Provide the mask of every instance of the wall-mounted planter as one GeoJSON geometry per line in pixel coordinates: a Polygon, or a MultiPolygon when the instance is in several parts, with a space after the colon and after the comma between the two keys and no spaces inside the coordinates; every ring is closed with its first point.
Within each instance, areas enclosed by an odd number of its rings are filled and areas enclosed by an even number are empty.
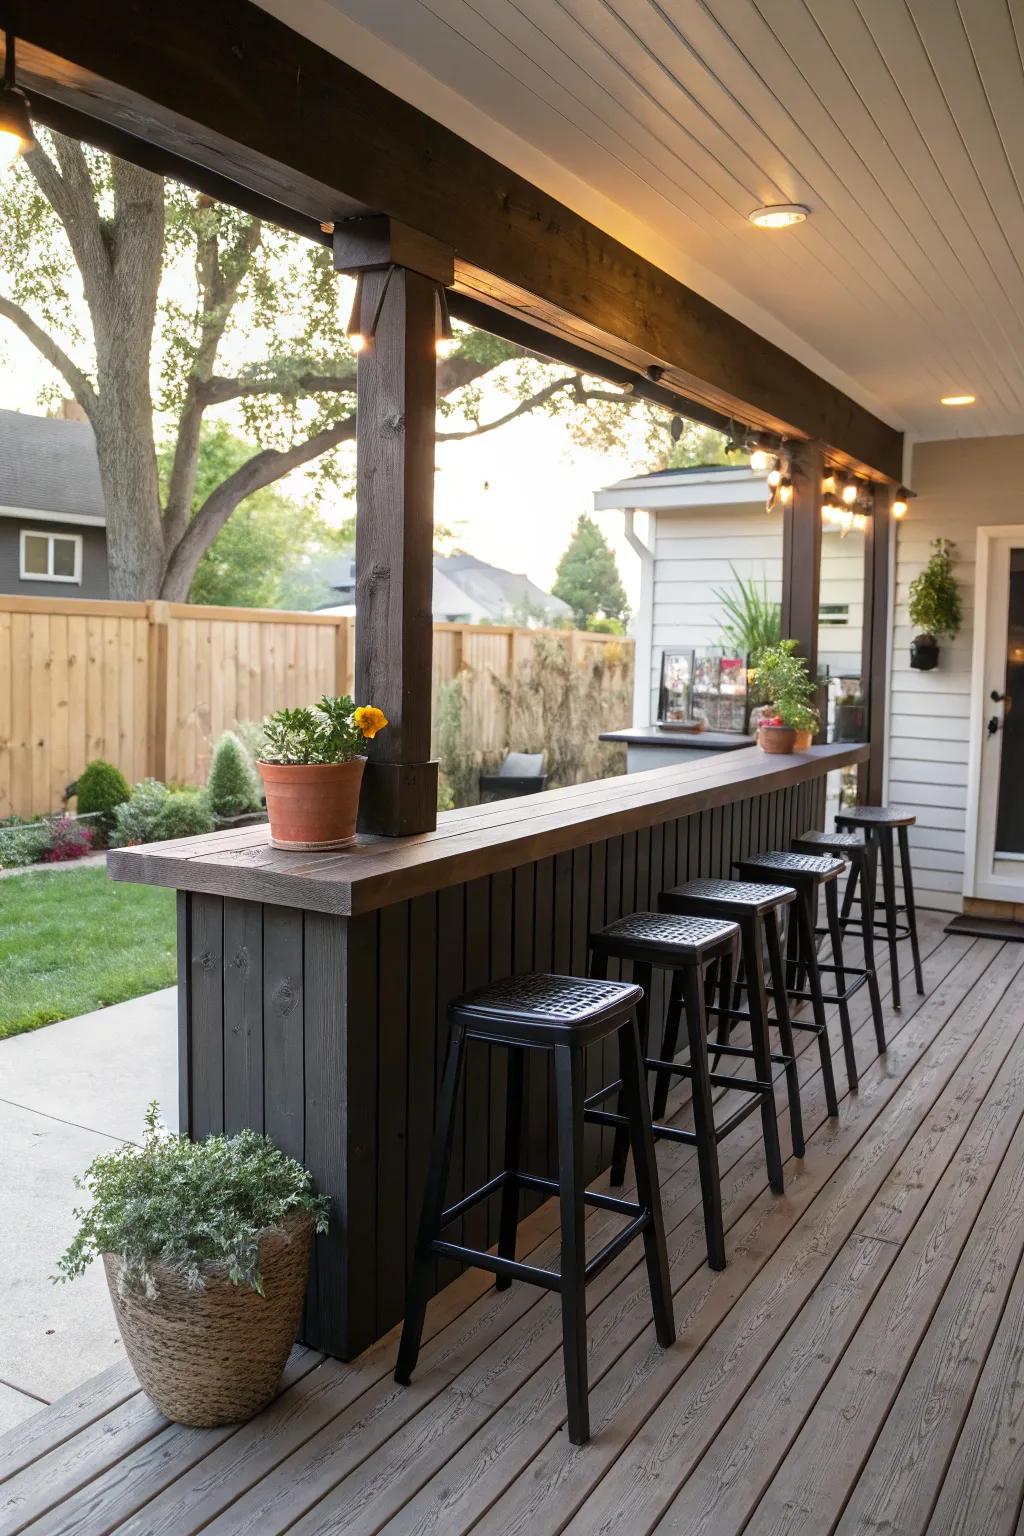
{"type": "Polygon", "coordinates": [[[862,703],[847,703],[837,702],[835,709],[834,738],[836,742],[860,742],[866,740],[866,706],[862,703]]]}
{"type": "Polygon", "coordinates": [[[913,669],[925,671],[936,668],[939,660],[939,646],[934,636],[927,634],[922,634],[917,636],[912,640],[910,650],[910,664],[913,669]]]}

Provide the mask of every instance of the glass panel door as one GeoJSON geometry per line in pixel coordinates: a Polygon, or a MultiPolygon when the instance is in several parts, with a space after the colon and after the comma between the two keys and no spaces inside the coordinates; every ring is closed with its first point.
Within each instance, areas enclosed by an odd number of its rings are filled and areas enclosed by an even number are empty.
{"type": "Polygon", "coordinates": [[[1009,575],[1009,597],[1006,636],[1006,655],[1002,728],[1000,732],[1000,759],[995,844],[996,858],[1024,859],[1024,714],[1024,548],[1012,548],[1010,552],[1009,575]]]}

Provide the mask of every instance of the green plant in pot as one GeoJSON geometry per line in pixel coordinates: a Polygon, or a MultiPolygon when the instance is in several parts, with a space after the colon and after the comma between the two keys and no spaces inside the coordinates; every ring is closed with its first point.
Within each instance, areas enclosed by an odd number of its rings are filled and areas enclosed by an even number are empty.
{"type": "Polygon", "coordinates": [[[382,711],[372,706],[356,707],[351,698],[323,696],[317,706],[280,710],[264,723],[264,743],[257,766],[263,780],[273,846],[286,849],[325,849],[341,847],[355,838],[359,796],[366,759],[360,751],[365,741],[373,739],[389,723],[382,711]]]}
{"type": "Polygon", "coordinates": [[[954,545],[949,539],[937,538],[932,543],[932,554],[927,564],[910,585],[908,607],[911,624],[918,631],[911,643],[911,666],[918,670],[930,670],[937,666],[939,658],[939,640],[944,637],[954,638],[962,626],[962,608],[958,584],[952,569],[954,545]]]}
{"type": "Polygon", "coordinates": [[[808,749],[821,722],[812,704],[816,690],[815,682],[810,676],[806,660],[796,654],[797,641],[785,639],[761,651],[753,675],[755,696],[766,706],[762,711],[757,730],[758,744],[762,750],[772,753],[787,753],[808,749]]]}
{"type": "Polygon", "coordinates": [[[249,1419],[272,1399],[301,1321],[313,1234],[327,1230],[328,1200],[314,1192],[310,1173],[252,1130],[193,1143],[162,1128],[156,1102],[149,1106],[142,1146],[123,1145],[96,1158],[75,1185],[89,1194],[91,1204],[75,1212],[79,1230],[59,1262],[57,1280],[72,1280],[101,1257],[117,1321],[131,1364],[144,1390],[168,1419],[202,1428],[249,1419]]]}

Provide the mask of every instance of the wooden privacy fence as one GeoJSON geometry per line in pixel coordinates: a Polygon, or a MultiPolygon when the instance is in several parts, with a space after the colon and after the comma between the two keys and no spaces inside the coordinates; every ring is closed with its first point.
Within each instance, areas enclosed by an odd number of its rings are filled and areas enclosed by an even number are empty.
{"type": "MultiPolygon", "coordinates": [[[[349,616],[171,604],[0,596],[0,816],[44,814],[59,808],[63,791],[91,758],[103,757],[118,765],[131,783],[147,776],[196,785],[205,779],[212,742],[238,721],[258,720],[277,709],[314,701],[323,693],[353,692],[354,620],[349,616]]],[[[439,623],[434,626],[433,688],[462,673],[469,740],[481,751],[494,751],[504,746],[505,712],[493,677],[510,680],[539,632],[558,639],[580,665],[614,645],[626,671],[619,684],[631,688],[633,642],[587,633],[439,623]]],[[[628,723],[611,717],[595,723],[595,730],[628,723]]]]}

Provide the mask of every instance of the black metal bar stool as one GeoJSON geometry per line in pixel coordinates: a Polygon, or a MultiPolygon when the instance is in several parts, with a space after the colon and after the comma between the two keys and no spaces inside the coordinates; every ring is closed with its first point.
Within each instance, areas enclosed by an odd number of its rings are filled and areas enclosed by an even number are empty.
{"type": "Polygon", "coordinates": [[[419,1231],[410,1272],[405,1323],[394,1378],[407,1386],[418,1357],[428,1295],[431,1254],[436,1253],[495,1273],[499,1290],[517,1278],[561,1293],[569,1438],[576,1445],[589,1439],[585,1286],[636,1236],[643,1235],[657,1340],[665,1348],[675,1341],[675,1325],[648,1097],[635,1013],[643,994],[637,985],[543,974],[502,978],[449,1004],[449,1042],[419,1231]],[[444,1201],[455,1123],[456,1100],[468,1039],[509,1048],[505,1169],[445,1210],[444,1201]],[[636,1171],[637,1203],[586,1190],[583,1174],[584,1048],[616,1033],[622,1091],[636,1171]],[[554,1059],[559,1177],[556,1181],[523,1172],[520,1164],[525,1049],[550,1050],[554,1059]],[[561,1265],[556,1271],[516,1261],[515,1248],[520,1190],[526,1188],[560,1195],[561,1265]],[[466,1210],[498,1191],[502,1192],[497,1254],[443,1240],[440,1232],[466,1210]],[[615,1212],[630,1219],[588,1263],[585,1255],[584,1226],[586,1203],[615,1212]]]}
{"type": "MultiPolygon", "coordinates": [[[[884,1019],[877,977],[875,953],[874,903],[869,900],[863,907],[864,914],[861,931],[864,966],[853,965],[845,958],[843,929],[838,908],[837,892],[826,887],[826,925],[815,925],[815,940],[827,937],[831,946],[832,964],[819,960],[819,970],[834,975],[837,991],[833,994],[825,994],[825,1003],[836,1003],[839,1011],[848,1071],[853,1060],[852,1052],[845,1047],[850,1029],[848,1000],[860,986],[867,984],[878,1053],[883,1055],[887,1049],[884,1019]]],[[[844,859],[850,866],[846,889],[874,892],[876,884],[877,847],[855,832],[810,830],[790,841],[793,852],[815,856],[833,854],[844,859]]],[[[851,1090],[857,1086],[856,1073],[849,1078],[851,1090]]]]}
{"type": "MultiPolygon", "coordinates": [[[[711,1052],[753,1059],[756,1079],[770,1082],[773,1062],[785,1068],[794,1155],[802,1158],[805,1148],[798,1078],[780,938],[779,913],[798,898],[791,886],[716,879],[697,879],[660,894],[659,909],[682,915],[722,918],[736,922],[740,929],[740,950],[743,976],[742,987],[747,993],[748,1008],[740,1008],[735,979],[730,1003],[722,992],[719,1004],[708,1003],[708,1013],[716,1015],[720,1028],[711,1052]],[[736,1046],[729,1041],[729,1023],[735,1019],[750,1022],[751,1047],[736,1046]],[[769,1025],[778,1029],[781,1052],[770,1052],[769,1025]],[[769,980],[775,1008],[774,1018],[769,1013],[767,989],[769,980]],[[768,979],[764,962],[765,945],[768,953],[768,979]]],[[[762,1116],[770,1185],[778,1193],[784,1188],[773,1101],[762,1098],[762,1116]]]]}
{"type": "MultiPolygon", "coordinates": [[[[639,1039],[647,1070],[657,1073],[654,1117],[657,1122],[664,1115],[671,1076],[677,1074],[691,1078],[694,1129],[654,1123],[653,1137],[696,1146],[701,1187],[708,1258],[711,1269],[723,1269],[726,1264],[717,1143],[766,1098],[774,1115],[774,1092],[770,1074],[764,1083],[709,1073],[704,974],[711,971],[717,984],[720,966],[731,978],[739,935],[736,922],[641,912],[616,921],[590,936],[593,977],[605,979],[610,959],[631,961],[635,980],[645,993],[638,1007],[639,1039]],[[650,1056],[650,986],[654,967],[671,974],[671,990],[661,1056],[650,1056]],[[712,1096],[712,1087],[737,1087],[750,1094],[750,1101],[716,1128],[712,1096]],[[690,1059],[683,1065],[673,1060],[682,1016],[685,1012],[690,1059]]],[[[610,1183],[614,1186],[623,1183],[628,1142],[627,1116],[596,1107],[612,1093],[622,1091],[622,1083],[613,1081],[586,1099],[586,1118],[616,1128],[610,1183]]]]}
{"type": "MultiPolygon", "coordinates": [[[[847,809],[837,814],[835,820],[837,830],[862,830],[868,844],[873,845],[882,873],[883,901],[875,904],[884,912],[890,961],[893,1007],[901,1008],[898,941],[910,940],[917,993],[924,996],[924,986],[917,928],[908,832],[909,827],[916,824],[916,815],[902,809],[879,806],[864,806],[847,809]],[[898,839],[904,898],[902,905],[897,903],[895,877],[895,846],[898,839]],[[906,917],[905,924],[898,921],[901,910],[906,917]]],[[[862,883],[860,890],[861,921],[851,916],[855,895],[852,882],[848,882],[841,913],[841,923],[844,929],[850,924],[862,927],[864,914],[869,903],[862,883]]],[[[874,900],[876,893],[873,885],[869,896],[874,900]]]]}
{"type": "MultiPolygon", "coordinates": [[[[826,1002],[839,1002],[839,994],[824,995],[821,980],[821,969],[830,969],[819,962],[816,937],[816,920],[820,892],[824,891],[827,912],[838,920],[837,882],[846,865],[842,859],[829,855],[812,855],[800,852],[768,851],[738,860],[734,866],[742,879],[750,880],[777,878],[791,884],[798,892],[788,943],[787,992],[791,1001],[812,1003],[811,1019],[792,1018],[792,1028],[809,1031],[817,1036],[828,1115],[835,1117],[839,1112],[825,1009],[826,1002]]],[[[848,988],[843,979],[840,1021],[849,1088],[856,1089],[858,1077],[847,998],[861,981],[848,988]]]]}

